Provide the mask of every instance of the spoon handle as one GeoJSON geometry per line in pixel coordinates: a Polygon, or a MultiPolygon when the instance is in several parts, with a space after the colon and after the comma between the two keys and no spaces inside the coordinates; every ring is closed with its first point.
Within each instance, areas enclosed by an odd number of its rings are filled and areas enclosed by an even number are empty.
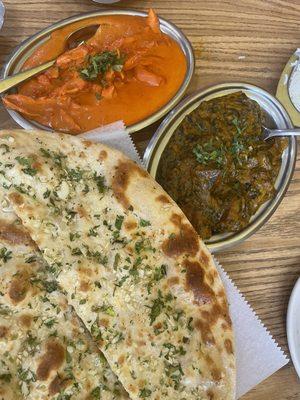
{"type": "Polygon", "coordinates": [[[27,70],[6,78],[2,80],[0,80],[0,94],[1,94],[14,87],[26,80],[48,69],[55,64],[56,60],[55,60],[48,62],[39,66],[27,70]]]}
{"type": "Polygon", "coordinates": [[[281,130],[279,129],[275,130],[271,130],[267,131],[266,136],[267,139],[273,137],[296,136],[300,136],[300,129],[294,128],[292,129],[285,129],[281,130]]]}

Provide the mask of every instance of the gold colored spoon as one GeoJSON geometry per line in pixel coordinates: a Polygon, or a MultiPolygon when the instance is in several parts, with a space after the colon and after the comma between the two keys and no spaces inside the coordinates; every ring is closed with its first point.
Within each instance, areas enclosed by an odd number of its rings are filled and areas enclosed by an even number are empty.
{"type": "MultiPolygon", "coordinates": [[[[0,80],[0,94],[1,94],[18,85],[24,81],[50,68],[56,63],[56,59],[55,59],[41,65],[13,75],[4,79],[0,80]]],[[[69,50],[79,46],[94,35],[100,25],[91,25],[79,29],[71,33],[68,37],[66,41],[65,50],[69,50]]]]}

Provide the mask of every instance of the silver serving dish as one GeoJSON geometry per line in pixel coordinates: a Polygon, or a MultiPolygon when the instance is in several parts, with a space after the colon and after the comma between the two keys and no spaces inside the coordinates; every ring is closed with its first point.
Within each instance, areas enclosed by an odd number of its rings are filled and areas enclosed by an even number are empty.
{"type": "MultiPolygon", "coordinates": [[[[3,69],[1,78],[5,78],[20,71],[24,63],[37,48],[43,43],[48,40],[52,32],[65,26],[72,23],[95,17],[111,15],[126,15],[146,17],[147,13],[131,10],[125,10],[120,9],[116,10],[108,10],[85,13],[68,18],[58,22],[44,29],[27,39],[18,46],[9,57],[7,62],[3,69]]],[[[128,126],[129,134],[140,130],[159,120],[165,115],[178,103],[185,93],[188,87],[194,72],[195,64],[193,49],[189,41],[180,29],[170,22],[160,17],[161,31],[168,35],[178,42],[186,57],[187,63],[187,69],[184,81],[178,91],[166,105],[150,116],[134,125],[128,126]]],[[[24,129],[35,129],[37,128],[51,131],[51,129],[25,118],[19,113],[15,111],[7,109],[12,118],[24,129]]]]}
{"type": "MultiPolygon", "coordinates": [[[[249,84],[239,83],[229,83],[214,86],[206,90],[194,94],[183,100],[164,120],[153,137],[148,146],[144,155],[144,162],[151,175],[155,178],[161,155],[165,148],[170,138],[185,116],[198,107],[201,102],[238,91],[242,91],[250,98],[256,101],[265,113],[266,119],[266,126],[281,129],[290,128],[294,127],[287,113],[279,101],[263,89],[249,84]]],[[[205,242],[209,249],[214,252],[226,249],[241,242],[257,231],[272,215],[280,203],[287,189],[294,170],[296,158],[297,142],[295,137],[290,137],[288,146],[283,153],[282,158],[282,165],[275,184],[276,194],[274,198],[263,204],[251,219],[248,226],[244,229],[236,233],[228,233],[214,236],[205,242]]]]}

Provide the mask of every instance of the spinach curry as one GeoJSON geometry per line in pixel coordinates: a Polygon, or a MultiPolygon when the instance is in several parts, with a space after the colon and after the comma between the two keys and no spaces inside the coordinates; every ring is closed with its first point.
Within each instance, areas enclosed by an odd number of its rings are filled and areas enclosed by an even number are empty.
{"type": "Polygon", "coordinates": [[[184,119],[172,136],[163,153],[159,164],[156,179],[182,209],[202,238],[207,239],[216,234],[239,231],[244,228],[261,205],[275,195],[274,184],[280,170],[282,153],[286,145],[286,140],[278,138],[263,141],[262,134],[263,113],[258,104],[241,92],[238,92],[204,102],[184,119]]]}

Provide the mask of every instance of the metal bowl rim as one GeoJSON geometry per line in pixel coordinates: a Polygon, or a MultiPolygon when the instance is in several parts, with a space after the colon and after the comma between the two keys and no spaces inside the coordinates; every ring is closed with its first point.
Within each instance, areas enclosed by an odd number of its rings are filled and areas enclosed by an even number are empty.
{"type": "MultiPolygon", "coordinates": [[[[143,161],[146,168],[148,170],[151,157],[159,147],[156,148],[156,144],[159,138],[168,132],[167,128],[171,123],[176,121],[179,113],[185,108],[194,103],[198,100],[205,99],[208,95],[228,89],[239,90],[247,90],[260,93],[275,105],[280,112],[288,128],[292,128],[293,125],[289,116],[285,109],[278,99],[265,90],[257,86],[251,84],[240,82],[234,82],[232,83],[227,83],[214,85],[207,88],[193,93],[181,101],[164,119],[151,139],[144,154],[143,161]]],[[[268,207],[263,210],[259,216],[244,229],[226,238],[215,243],[206,243],[206,245],[211,251],[216,252],[227,249],[242,242],[256,232],[269,220],[280,204],[287,190],[295,168],[297,153],[297,141],[295,137],[290,137],[288,148],[288,157],[281,184],[278,188],[277,194],[273,199],[269,201],[268,207]]]]}
{"type": "MultiPolygon", "coordinates": [[[[194,73],[195,67],[195,60],[193,48],[190,42],[181,29],[171,22],[159,16],[160,23],[171,31],[174,35],[170,35],[180,46],[185,55],[187,63],[187,69],[185,77],[180,87],[173,97],[161,108],[143,120],[127,127],[128,133],[134,133],[156,122],[168,113],[183,97],[190,83],[194,73]]],[[[39,31],[23,41],[14,49],[8,57],[1,71],[1,80],[7,77],[12,66],[17,57],[23,53],[26,53],[26,48],[36,40],[56,30],[74,22],[99,16],[116,15],[125,15],[146,17],[148,14],[145,12],[129,9],[106,9],[104,10],[82,13],[63,19],[39,31]]],[[[10,115],[23,129],[35,129],[39,128],[44,130],[53,131],[52,129],[40,124],[32,122],[28,119],[24,118],[21,114],[13,110],[5,108],[10,115]]]]}

